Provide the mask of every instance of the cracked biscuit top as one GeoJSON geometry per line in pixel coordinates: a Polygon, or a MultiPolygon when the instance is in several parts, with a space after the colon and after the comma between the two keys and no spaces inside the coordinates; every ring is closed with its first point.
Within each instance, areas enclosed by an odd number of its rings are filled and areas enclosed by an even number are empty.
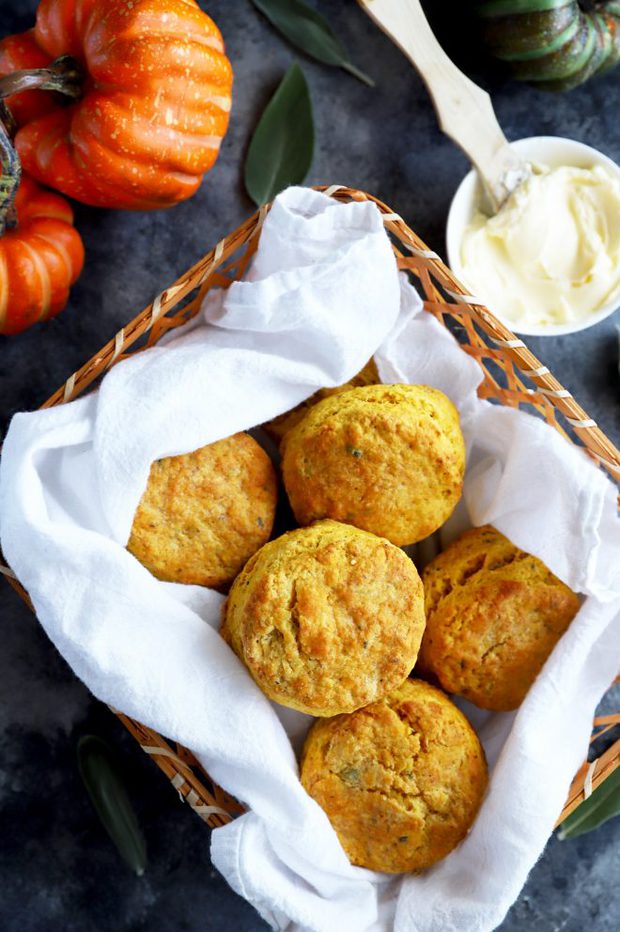
{"type": "Polygon", "coordinates": [[[320,717],[354,710],[387,694],[407,677],[416,660],[425,623],[422,583],[411,560],[400,549],[375,535],[332,521],[320,521],[308,528],[296,529],[267,544],[250,559],[234,583],[225,607],[222,633],[267,696],[284,705],[320,717]]]}
{"type": "Polygon", "coordinates": [[[277,480],[271,460],[255,440],[247,434],[239,433],[186,454],[162,459],[152,463],[147,487],[136,512],[127,548],[154,576],[166,581],[222,588],[232,581],[249,557],[268,540],[272,530],[277,500],[277,480]]]}
{"type": "Polygon", "coordinates": [[[355,865],[390,873],[423,870],[448,854],[464,838],[476,816],[487,785],[487,769],[483,748],[466,718],[441,691],[419,680],[407,680],[387,697],[353,713],[317,722],[308,734],[302,756],[301,781],[307,791],[325,811],[350,861],[355,865]]]}
{"type": "Polygon", "coordinates": [[[493,527],[488,525],[465,532],[427,566],[423,573],[427,619],[427,626],[420,654],[420,667],[435,676],[444,689],[463,696],[482,708],[501,711],[514,709],[521,703],[553,648],[579,609],[580,599],[537,558],[519,549],[493,527]]]}
{"type": "Polygon", "coordinates": [[[296,518],[302,526],[322,518],[329,518],[351,524],[384,537],[400,547],[414,543],[430,535],[447,520],[461,496],[465,462],[465,447],[456,408],[442,392],[424,385],[371,385],[356,388],[320,401],[284,436],[282,467],[284,483],[296,518]]]}

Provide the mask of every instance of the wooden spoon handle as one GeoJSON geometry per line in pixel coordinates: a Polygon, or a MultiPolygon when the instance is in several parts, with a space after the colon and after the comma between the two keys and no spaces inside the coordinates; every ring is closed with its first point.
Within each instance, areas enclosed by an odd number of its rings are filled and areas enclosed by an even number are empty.
{"type": "Polygon", "coordinates": [[[460,71],[444,51],[433,34],[419,0],[357,0],[372,20],[392,39],[419,72],[426,85],[433,102],[440,127],[465,153],[477,169],[496,209],[500,206],[524,175],[524,165],[511,148],[497,120],[489,95],[460,71]]]}

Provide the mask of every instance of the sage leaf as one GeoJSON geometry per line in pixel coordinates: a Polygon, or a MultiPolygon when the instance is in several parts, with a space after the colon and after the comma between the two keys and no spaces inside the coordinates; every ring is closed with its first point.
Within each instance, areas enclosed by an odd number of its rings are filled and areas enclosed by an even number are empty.
{"type": "Polygon", "coordinates": [[[103,740],[93,735],[87,735],[80,738],[77,750],[79,772],[95,810],[122,858],[131,869],[139,876],[143,874],[147,864],[146,845],[133,808],[123,782],[112,750],[103,740]]]}
{"type": "Polygon", "coordinates": [[[345,49],[337,38],[326,19],[314,9],[300,0],[253,0],[254,4],[266,17],[291,43],[310,56],[322,63],[341,67],[367,85],[373,87],[374,81],[351,63],[345,49]]]}
{"type": "Polygon", "coordinates": [[[577,837],[595,829],[611,818],[620,814],[620,767],[618,767],[606,780],[595,789],[590,797],[579,805],[561,824],[558,830],[558,839],[563,840],[577,837]]]}
{"type": "Polygon", "coordinates": [[[314,131],[311,100],[306,80],[299,64],[293,64],[288,70],[263,113],[250,143],[245,165],[245,184],[247,192],[258,206],[270,201],[287,186],[302,183],[306,177],[312,162],[314,146],[314,131]]]}

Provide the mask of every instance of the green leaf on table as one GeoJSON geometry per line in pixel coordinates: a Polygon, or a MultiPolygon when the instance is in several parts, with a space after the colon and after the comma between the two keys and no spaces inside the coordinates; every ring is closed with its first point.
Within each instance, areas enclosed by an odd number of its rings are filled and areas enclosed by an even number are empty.
{"type": "Polygon", "coordinates": [[[369,86],[374,87],[374,81],[351,63],[344,48],[334,33],[326,19],[314,9],[299,0],[253,0],[254,4],[281,33],[294,45],[321,63],[337,66],[342,68],[369,86]]]}
{"type": "Polygon", "coordinates": [[[620,814],[620,768],[618,766],[608,778],[593,791],[592,795],[578,806],[561,824],[558,830],[558,838],[562,840],[577,837],[595,829],[611,818],[620,814]]]}
{"type": "Polygon", "coordinates": [[[258,206],[270,201],[287,186],[303,182],[311,166],[314,147],[314,131],[311,100],[306,80],[300,66],[294,63],[288,70],[262,115],[250,144],[245,165],[245,184],[247,192],[258,206]]]}
{"type": "Polygon", "coordinates": [[[146,845],[133,808],[121,777],[113,751],[103,740],[93,735],[87,735],[80,738],[77,750],[79,771],[92,803],[102,823],[124,861],[139,877],[143,874],[147,864],[146,845]]]}

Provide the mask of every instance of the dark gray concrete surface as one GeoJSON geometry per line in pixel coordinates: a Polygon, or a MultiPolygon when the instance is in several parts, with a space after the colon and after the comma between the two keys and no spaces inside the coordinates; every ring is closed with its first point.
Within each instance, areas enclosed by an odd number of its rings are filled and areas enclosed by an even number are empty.
{"type": "MultiPolygon", "coordinates": [[[[202,930],[248,932],[266,928],[251,907],[238,898],[210,865],[208,830],[186,806],[108,710],[94,702],[44,636],[35,619],[7,586],[0,593],[0,927],[3,932],[116,932],[202,930]],[[75,749],[79,736],[89,731],[105,736],[118,750],[148,842],[150,864],[145,876],[138,880],[125,869],[91,809],[76,771],[75,749]]],[[[439,133],[427,95],[412,69],[351,1],[323,0],[318,5],[330,17],[357,64],[377,78],[373,91],[341,72],[312,63],[294,52],[258,15],[248,0],[217,0],[202,4],[222,28],[237,76],[231,127],[218,164],[194,199],[167,212],[131,214],[76,208],[76,218],[87,248],[86,268],[63,315],[12,340],[0,337],[0,430],[14,411],[38,406],[59,384],[159,292],[253,210],[241,184],[241,166],[251,130],[283,72],[294,57],[301,60],[311,87],[317,132],[316,156],[308,183],[343,183],[376,193],[404,217],[431,246],[443,253],[444,222],[451,195],[467,167],[464,157],[439,133]]],[[[501,929],[546,932],[610,932],[620,927],[620,819],[579,840],[562,843],[553,838],[501,929]]],[[[543,133],[578,137],[620,161],[620,124],[616,118],[620,70],[564,96],[550,96],[512,82],[482,59],[480,50],[454,5],[426,2],[443,42],[471,74],[492,90],[497,111],[510,139],[543,133]]],[[[530,339],[529,344],[617,443],[620,438],[615,320],[610,320],[585,333],[554,339],[530,339]]],[[[36,4],[34,0],[0,0],[0,35],[29,27],[36,4]]]]}

